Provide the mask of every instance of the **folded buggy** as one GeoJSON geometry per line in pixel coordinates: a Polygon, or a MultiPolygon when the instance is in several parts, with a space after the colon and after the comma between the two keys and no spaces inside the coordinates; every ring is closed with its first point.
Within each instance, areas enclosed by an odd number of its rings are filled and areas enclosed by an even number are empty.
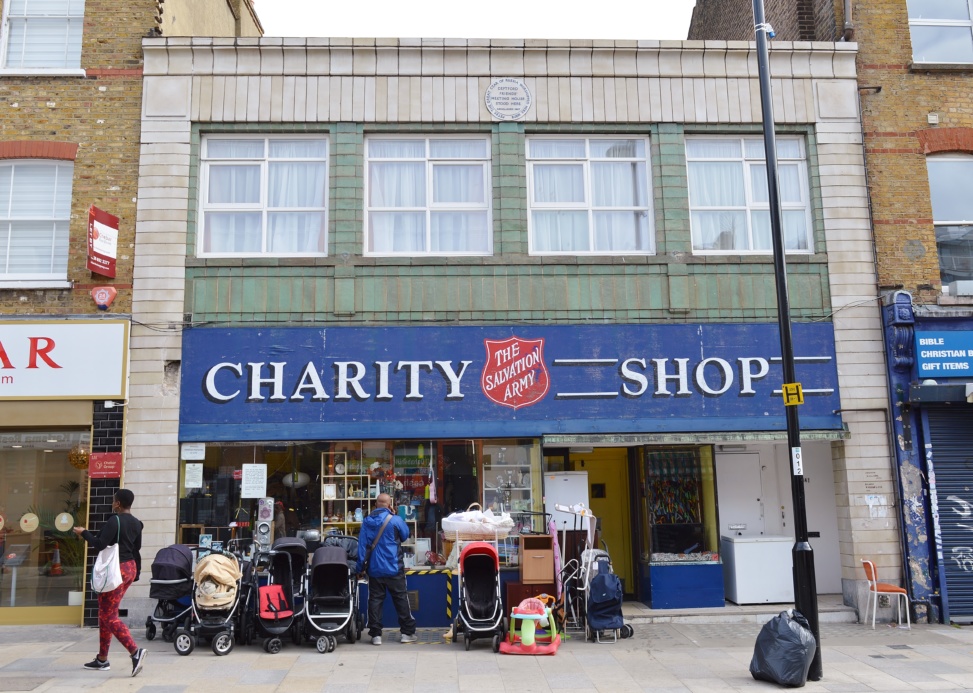
{"type": "Polygon", "coordinates": [[[186,625],[176,630],[173,643],[176,652],[183,656],[188,655],[194,650],[198,637],[209,638],[213,652],[219,656],[227,654],[233,649],[235,634],[239,628],[238,618],[240,614],[239,608],[243,587],[242,580],[243,576],[238,559],[231,554],[211,553],[200,558],[195,566],[191,606],[191,617],[186,625]]]}
{"type": "Polygon", "coordinates": [[[359,607],[357,579],[354,570],[357,560],[357,540],[350,537],[326,537],[325,544],[313,552],[308,580],[305,619],[303,626],[304,639],[314,641],[318,651],[322,653],[331,652],[336,648],[338,635],[344,635],[348,643],[353,643],[360,639],[364,623],[359,607]],[[355,543],[352,548],[348,539],[355,543]],[[338,540],[346,540],[341,545],[338,540]]]}
{"type": "Polygon", "coordinates": [[[500,588],[498,551],[493,544],[486,542],[472,542],[463,547],[459,560],[459,602],[452,629],[452,642],[457,642],[459,633],[463,634],[466,650],[470,649],[472,641],[479,638],[492,637],[494,652],[498,652],[506,631],[500,588]]]}
{"type": "Polygon", "coordinates": [[[145,636],[147,640],[153,640],[157,633],[157,623],[162,626],[162,637],[165,642],[172,642],[178,627],[189,622],[192,606],[193,571],[192,573],[193,556],[192,551],[188,546],[177,544],[159,550],[151,566],[151,573],[149,598],[157,600],[153,613],[145,622],[145,636]]]}
{"type": "Polygon", "coordinates": [[[258,564],[268,570],[268,583],[257,588],[257,609],[254,624],[257,637],[263,637],[263,647],[266,652],[276,655],[282,648],[282,635],[291,632],[292,639],[299,641],[299,623],[304,610],[305,589],[307,574],[307,548],[304,540],[296,537],[283,537],[274,541],[269,551],[258,556],[258,564]]]}

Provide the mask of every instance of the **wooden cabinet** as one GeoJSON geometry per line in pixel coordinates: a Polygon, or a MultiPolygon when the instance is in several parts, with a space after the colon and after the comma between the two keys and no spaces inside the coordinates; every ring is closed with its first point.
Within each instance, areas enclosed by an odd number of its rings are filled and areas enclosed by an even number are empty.
{"type": "Polygon", "coordinates": [[[525,599],[538,596],[543,594],[556,595],[556,586],[553,582],[549,583],[527,584],[511,581],[506,583],[506,610],[507,614],[513,608],[517,606],[525,599]]]}
{"type": "Polygon", "coordinates": [[[520,536],[520,572],[521,582],[528,585],[547,584],[554,582],[554,560],[553,537],[549,535],[525,535],[520,536]]]}

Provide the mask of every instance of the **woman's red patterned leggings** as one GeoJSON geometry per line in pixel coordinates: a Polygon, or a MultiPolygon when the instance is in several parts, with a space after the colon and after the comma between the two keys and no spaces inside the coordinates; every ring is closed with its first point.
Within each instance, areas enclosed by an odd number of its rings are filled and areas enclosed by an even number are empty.
{"type": "Polygon", "coordinates": [[[123,583],[116,589],[106,593],[99,593],[98,600],[99,632],[100,640],[99,659],[107,660],[112,635],[114,635],[130,654],[134,654],[138,648],[127,627],[120,619],[118,613],[120,603],[128,588],[134,581],[136,573],[136,565],[134,559],[120,563],[120,567],[123,583]]]}

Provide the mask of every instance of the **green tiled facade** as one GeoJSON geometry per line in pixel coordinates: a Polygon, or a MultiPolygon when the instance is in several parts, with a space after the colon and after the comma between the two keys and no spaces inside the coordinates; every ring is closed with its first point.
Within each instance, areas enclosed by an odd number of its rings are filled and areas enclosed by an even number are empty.
{"type": "MultiPolygon", "coordinates": [[[[404,126],[339,123],[315,129],[330,137],[328,257],[313,259],[196,259],[194,213],[190,210],[186,283],[186,311],[195,323],[363,325],[441,322],[472,324],[617,322],[622,323],[775,321],[776,297],[771,256],[696,256],[692,253],[685,154],[686,127],[675,123],[652,126],[528,126],[523,123],[497,123],[491,126],[494,253],[489,257],[374,258],[364,256],[364,138],[370,132],[485,132],[468,126],[404,126]],[[531,256],[528,252],[526,136],[550,133],[636,133],[650,138],[656,254],[611,257],[531,256]]],[[[794,130],[808,137],[811,193],[815,223],[815,254],[789,256],[788,265],[792,318],[800,320],[825,318],[831,301],[813,139],[807,129],[794,130]]],[[[254,131],[252,125],[194,128],[191,180],[198,180],[200,137],[207,132],[254,131]]],[[[691,133],[755,134],[755,128],[695,126],[691,133]]],[[[258,129],[263,133],[307,131],[312,128],[269,126],[258,129]]]]}

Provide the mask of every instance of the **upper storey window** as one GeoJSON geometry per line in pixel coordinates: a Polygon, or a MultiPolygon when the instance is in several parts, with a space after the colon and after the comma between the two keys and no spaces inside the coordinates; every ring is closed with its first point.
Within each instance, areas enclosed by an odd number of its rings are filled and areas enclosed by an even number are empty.
{"type": "Polygon", "coordinates": [[[973,0],[908,0],[908,8],[914,61],[918,63],[973,63],[973,0]]]}
{"type": "MultiPolygon", "coordinates": [[[[695,252],[734,253],[766,253],[772,251],[767,172],[763,139],[759,137],[687,137],[686,147],[693,248],[695,252]]],[[[808,181],[803,142],[800,138],[782,137],[777,140],[778,176],[785,250],[792,252],[810,252],[811,247],[808,181]]]]}
{"type": "Polygon", "coordinates": [[[531,254],[610,255],[652,253],[650,189],[648,163],[648,140],[641,138],[592,138],[563,137],[530,137],[527,143],[530,239],[531,254]]]}
{"type": "Polygon", "coordinates": [[[366,141],[366,255],[407,256],[450,255],[489,255],[492,251],[490,140],[486,137],[400,137],[369,137],[366,141]]]}
{"type": "Polygon", "coordinates": [[[19,160],[0,162],[0,280],[15,281],[64,281],[67,277],[67,270],[73,170],[73,163],[36,160],[19,160]]]}
{"type": "Polygon", "coordinates": [[[927,164],[941,276],[941,280],[944,285],[954,281],[973,281],[973,198],[970,194],[969,182],[973,180],[973,156],[961,153],[927,157],[927,164]]]}
{"type": "Polygon", "coordinates": [[[326,138],[282,135],[273,137],[207,136],[203,142],[201,189],[201,217],[198,250],[200,256],[321,256],[327,253],[327,204],[328,142],[326,138]]]}
{"type": "Polygon", "coordinates": [[[10,70],[67,70],[80,68],[82,36],[85,0],[8,0],[5,4],[2,33],[2,68],[10,70]]]}

